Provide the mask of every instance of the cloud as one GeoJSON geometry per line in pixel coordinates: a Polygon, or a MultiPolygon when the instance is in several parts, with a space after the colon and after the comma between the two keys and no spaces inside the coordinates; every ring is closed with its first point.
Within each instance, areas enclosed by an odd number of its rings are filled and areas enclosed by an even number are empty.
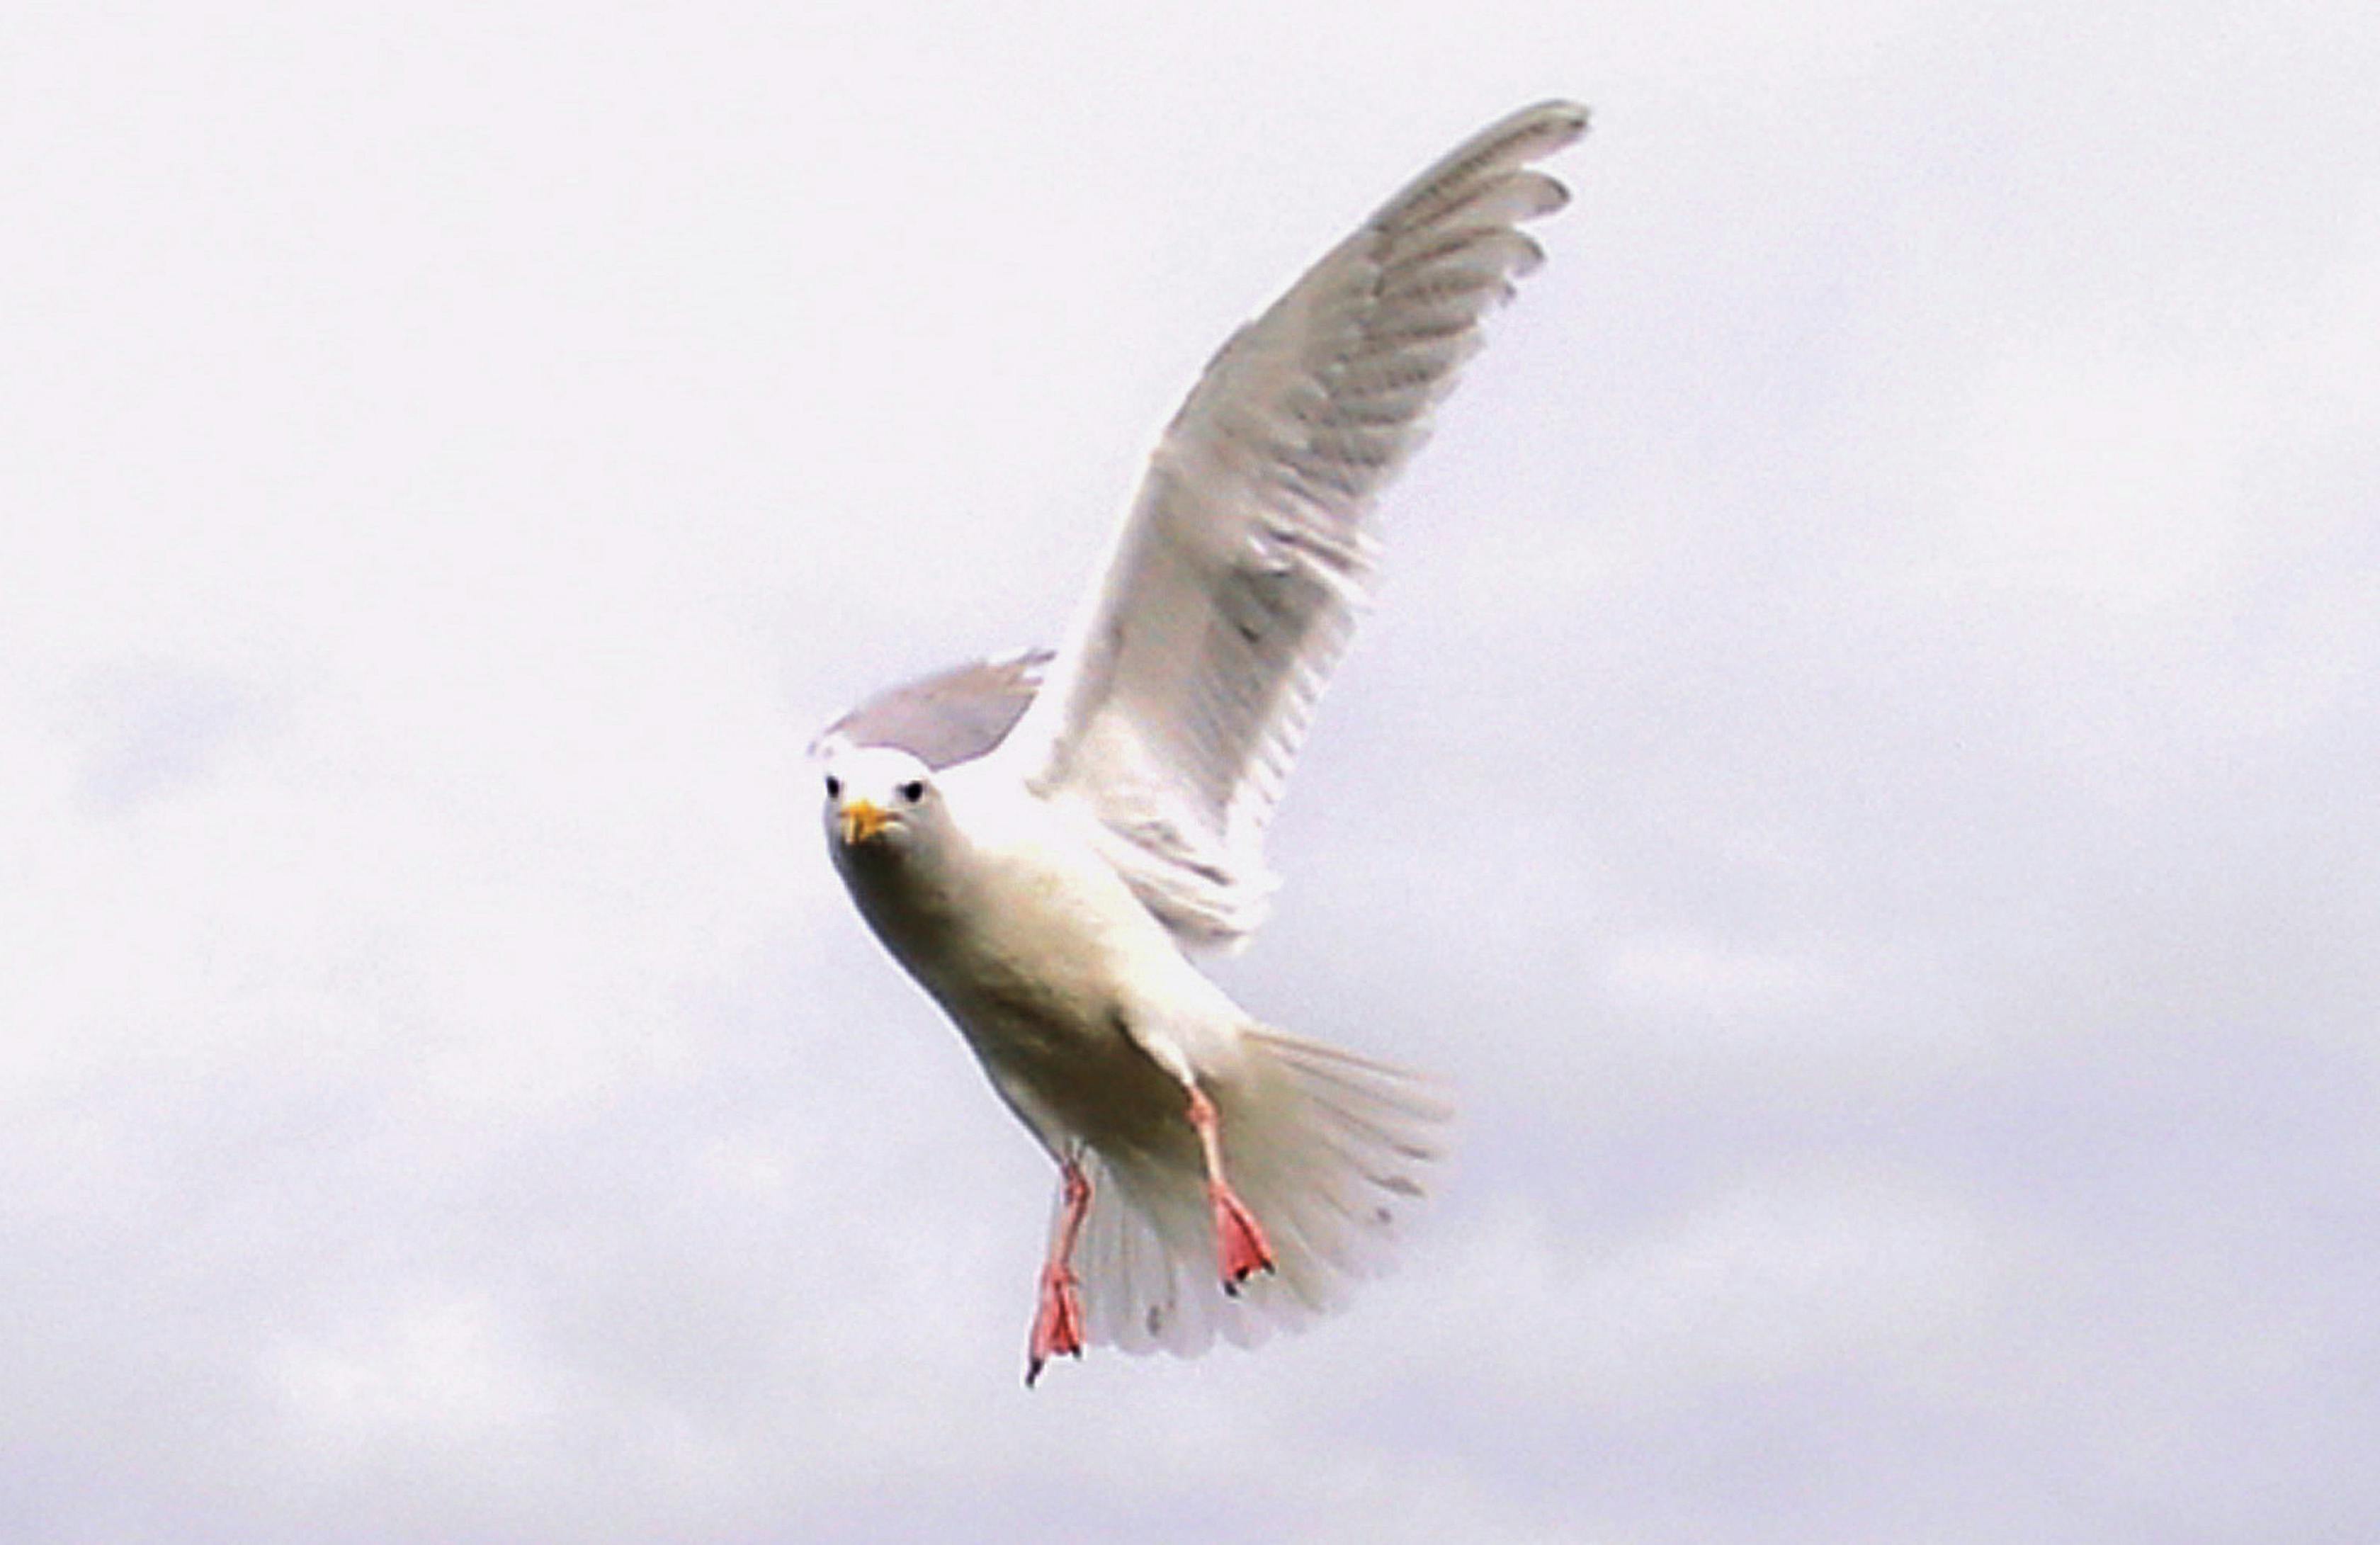
{"type": "Polygon", "coordinates": [[[585,11],[38,19],[0,67],[15,128],[0,545],[0,1286],[18,1332],[0,1344],[0,1532],[29,1540],[638,1539],[2119,1539],[2350,1535],[2380,1511],[2353,1444],[2374,1428],[2370,1195],[2380,822],[2357,771],[2380,759],[2374,155],[2369,82],[2380,35],[2321,9],[1980,13],[1953,7],[1611,12],[1509,4],[1480,12],[1157,10],[1112,30],[1056,11],[967,19],[585,11]],[[1395,1275],[1307,1336],[1189,1365],[1100,1357],[1017,1388],[1048,1174],[937,1015],[868,940],[818,855],[806,739],[856,696],[914,669],[1051,636],[1172,401],[1219,339],[1407,172],[1477,120],[1556,89],[1597,105],[1550,252],[1391,503],[1389,587],[1325,709],[1278,832],[1279,915],[1223,979],[1263,1017],[1455,1075],[1467,1108],[1463,1165],[1395,1275]]]}

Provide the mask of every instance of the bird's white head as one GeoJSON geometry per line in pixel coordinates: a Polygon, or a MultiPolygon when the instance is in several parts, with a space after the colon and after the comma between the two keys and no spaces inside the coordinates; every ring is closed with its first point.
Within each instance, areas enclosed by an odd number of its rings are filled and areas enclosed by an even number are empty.
{"type": "Polygon", "coordinates": [[[938,815],[941,795],[931,771],[916,756],[894,748],[845,746],[833,748],[823,758],[824,815],[829,843],[838,857],[863,852],[899,855],[918,843],[938,815]]]}

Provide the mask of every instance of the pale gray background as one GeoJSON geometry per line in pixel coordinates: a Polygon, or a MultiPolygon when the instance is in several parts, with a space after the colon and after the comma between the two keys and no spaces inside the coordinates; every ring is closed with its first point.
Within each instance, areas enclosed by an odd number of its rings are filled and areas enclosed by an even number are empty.
{"type": "Polygon", "coordinates": [[[18,6],[0,39],[0,1527],[10,1541],[1251,1540],[2365,1541],[2380,1527],[2380,24],[2350,6],[1267,4],[1235,6],[18,6]],[[1310,1337],[1188,1364],[1100,1356],[1018,1388],[1046,1171],[934,1012],[862,933],[822,859],[804,742],[856,695],[908,672],[1054,634],[1161,423],[1211,347],[1412,170],[1501,110],[1559,92],[1597,108],[1551,252],[1390,505],[1387,595],[1331,698],[1275,843],[1290,885],[1232,987],[1278,1023],[1448,1071],[1464,1087],[1466,1160],[1398,1276],[1310,1337]]]}

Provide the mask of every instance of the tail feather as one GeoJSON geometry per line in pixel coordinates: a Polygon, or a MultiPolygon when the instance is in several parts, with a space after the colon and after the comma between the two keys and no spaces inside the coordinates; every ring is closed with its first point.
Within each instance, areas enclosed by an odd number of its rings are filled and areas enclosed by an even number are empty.
{"type": "Polygon", "coordinates": [[[1131,1351],[1196,1356],[1220,1338],[1252,1345],[1277,1330],[1295,1330],[1344,1304],[1356,1282],[1389,1266],[1403,1216],[1423,1198],[1454,1111],[1439,1084],[1425,1076],[1277,1031],[1248,1028],[1238,1064],[1203,1081],[1219,1112],[1226,1174],[1267,1233],[1277,1268],[1227,1296],[1219,1282],[1215,1242],[1198,1150],[1185,1122],[1178,1143],[1084,1152],[1094,1196],[1075,1257],[1090,1341],[1131,1351]]]}

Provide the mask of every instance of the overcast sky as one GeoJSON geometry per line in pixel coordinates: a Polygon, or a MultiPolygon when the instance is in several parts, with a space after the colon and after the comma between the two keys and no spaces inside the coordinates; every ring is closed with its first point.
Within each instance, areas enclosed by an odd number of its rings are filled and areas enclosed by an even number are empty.
{"type": "Polygon", "coordinates": [[[19,6],[0,48],[0,1538],[49,1542],[907,1541],[2362,1541],[2380,1520],[2380,23],[2350,6],[1711,4],[539,6],[19,6]],[[1501,111],[1554,93],[1594,104],[1548,253],[1387,507],[1387,589],[1325,707],[1272,847],[1288,880],[1272,926],[1220,974],[1265,1018],[1459,1079],[1464,1159],[1393,1277],[1307,1336],[1186,1363],[1101,1354],[1019,1385],[1049,1173],[933,1008],[865,934],[824,861],[805,744],[820,723],[891,679],[1056,634],[1172,405],[1214,347],[1411,172],[1501,111]]]}

